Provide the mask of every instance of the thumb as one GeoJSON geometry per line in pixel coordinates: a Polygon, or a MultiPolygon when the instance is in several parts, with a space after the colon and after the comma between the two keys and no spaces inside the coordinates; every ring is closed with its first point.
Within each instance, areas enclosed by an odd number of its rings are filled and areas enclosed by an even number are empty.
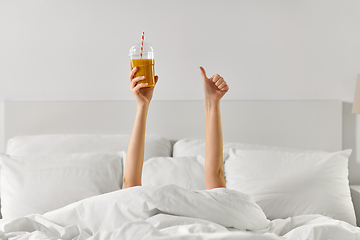
{"type": "Polygon", "coordinates": [[[200,67],[202,77],[205,79],[208,79],[204,68],[202,67],[200,67]]]}

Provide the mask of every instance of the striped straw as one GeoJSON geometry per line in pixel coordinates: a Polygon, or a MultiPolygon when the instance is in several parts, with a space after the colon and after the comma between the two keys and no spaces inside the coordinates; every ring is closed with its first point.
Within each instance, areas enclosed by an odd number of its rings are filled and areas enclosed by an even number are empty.
{"type": "Polygon", "coordinates": [[[142,32],[141,43],[140,56],[140,58],[142,58],[143,46],[144,36],[144,32],[142,32]]]}

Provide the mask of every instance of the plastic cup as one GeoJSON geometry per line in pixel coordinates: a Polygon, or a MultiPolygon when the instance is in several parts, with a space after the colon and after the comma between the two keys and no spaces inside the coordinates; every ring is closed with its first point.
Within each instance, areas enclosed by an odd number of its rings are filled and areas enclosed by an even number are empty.
{"type": "Polygon", "coordinates": [[[148,44],[145,41],[143,45],[142,58],[140,54],[141,45],[139,44],[138,44],[134,46],[130,49],[130,53],[129,55],[131,60],[131,64],[132,68],[137,67],[138,67],[138,71],[136,72],[135,77],[141,76],[145,76],[145,79],[138,82],[139,83],[147,83],[149,84],[145,87],[154,87],[155,85],[155,75],[154,64],[155,66],[154,53],[153,48],[148,44]]]}

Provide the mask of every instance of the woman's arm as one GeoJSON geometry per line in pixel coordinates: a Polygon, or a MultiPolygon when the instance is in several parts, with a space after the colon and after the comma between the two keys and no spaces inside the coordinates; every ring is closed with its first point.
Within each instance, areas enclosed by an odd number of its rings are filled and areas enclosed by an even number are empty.
{"type": "Polygon", "coordinates": [[[206,123],[205,146],[205,154],[206,158],[205,165],[205,177],[206,189],[209,189],[222,187],[226,187],[223,169],[223,143],[221,122],[220,109],[220,102],[209,99],[205,99],[205,115],[206,123]]]}
{"type": "MultiPolygon", "coordinates": [[[[133,128],[127,151],[126,161],[124,173],[123,178],[123,188],[126,188],[136,186],[140,186],[141,182],[142,170],[144,158],[144,152],[145,138],[146,124],[147,116],[150,102],[152,98],[154,87],[150,88],[143,88],[148,84],[146,83],[137,84],[137,82],[144,79],[144,76],[134,78],[137,69],[136,67],[131,70],[130,77],[130,88],[134,95],[137,101],[137,111],[133,128]]],[[[157,82],[159,76],[155,76],[155,85],[157,82]]]]}
{"type": "Polygon", "coordinates": [[[220,100],[229,89],[228,85],[220,75],[216,74],[209,78],[207,78],[205,70],[201,67],[200,67],[203,80],[205,99],[205,113],[206,125],[205,148],[205,177],[206,189],[211,189],[215,188],[226,187],[223,169],[223,142],[221,121],[220,100]]]}
{"type": "Polygon", "coordinates": [[[149,106],[147,105],[137,105],[137,112],[132,132],[127,151],[125,168],[123,178],[123,188],[126,188],[136,186],[140,186],[141,184],[142,169],[144,157],[144,149],[145,135],[147,115],[149,106]]]}

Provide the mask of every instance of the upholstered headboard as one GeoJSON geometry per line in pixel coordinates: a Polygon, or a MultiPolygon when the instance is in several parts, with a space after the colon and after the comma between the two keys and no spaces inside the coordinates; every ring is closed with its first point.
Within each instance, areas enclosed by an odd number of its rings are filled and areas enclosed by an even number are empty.
{"type": "MultiPolygon", "coordinates": [[[[334,151],[342,149],[342,102],[338,101],[221,101],[222,113],[222,122],[224,141],[231,142],[240,142],[314,150],[321,150],[334,151]]],[[[5,142],[12,137],[20,135],[55,134],[130,134],[136,112],[136,103],[132,101],[6,101],[5,106],[5,142]]],[[[172,140],[177,140],[183,138],[204,138],[205,130],[204,106],[203,101],[153,101],[150,107],[147,126],[147,133],[160,135],[172,140]]]]}

